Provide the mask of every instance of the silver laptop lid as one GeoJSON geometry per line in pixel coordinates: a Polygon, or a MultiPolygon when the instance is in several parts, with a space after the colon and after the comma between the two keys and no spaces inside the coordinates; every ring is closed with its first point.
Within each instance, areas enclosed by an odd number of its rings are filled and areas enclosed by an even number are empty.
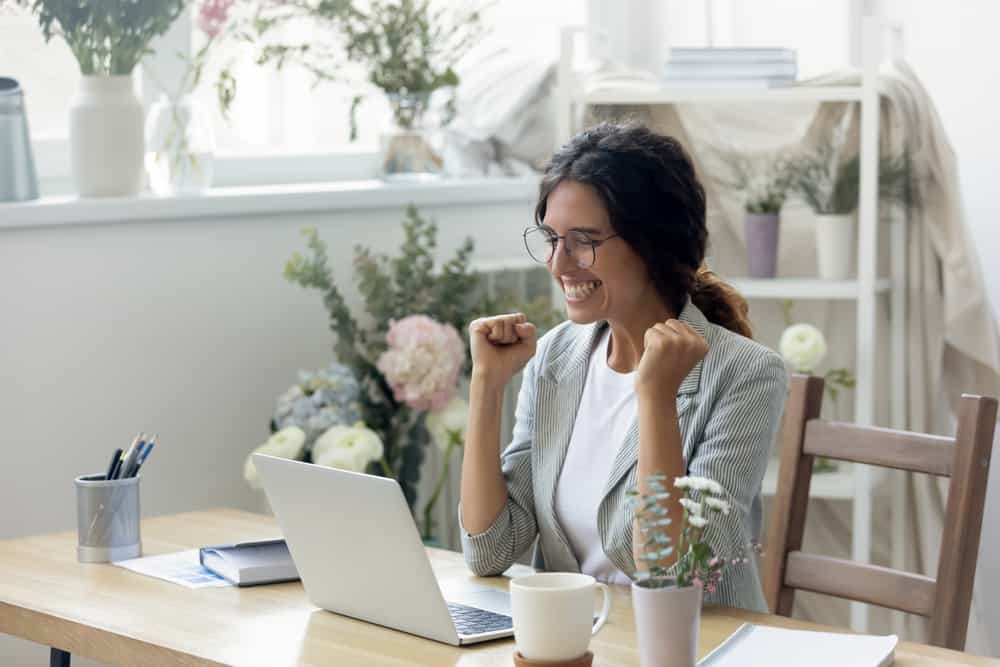
{"type": "Polygon", "coordinates": [[[253,459],[269,501],[279,523],[309,599],[318,606],[337,613],[451,644],[459,644],[458,636],[401,489],[395,480],[324,467],[255,453],[253,459]]]}

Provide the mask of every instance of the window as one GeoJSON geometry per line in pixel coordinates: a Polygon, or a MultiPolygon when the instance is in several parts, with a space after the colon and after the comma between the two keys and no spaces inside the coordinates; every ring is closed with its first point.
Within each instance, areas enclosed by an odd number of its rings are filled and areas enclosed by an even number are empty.
{"type": "Polygon", "coordinates": [[[77,89],[80,75],[76,62],[64,41],[55,38],[46,45],[38,25],[37,18],[26,9],[0,5],[0,73],[17,79],[23,89],[31,134],[34,140],[65,140],[68,135],[68,121],[67,110],[77,89]]]}
{"type": "MultiPolygon", "coordinates": [[[[215,115],[216,134],[220,154],[239,155],[325,153],[349,150],[376,150],[379,136],[391,122],[390,108],[378,89],[366,88],[365,100],[359,109],[358,139],[352,143],[349,139],[349,108],[358,88],[347,83],[323,83],[316,86],[314,76],[298,67],[286,67],[279,71],[253,64],[251,53],[243,46],[231,45],[219,50],[213,57],[218,62],[234,62],[233,72],[238,82],[236,99],[226,122],[219,112],[210,86],[201,86],[198,97],[215,115]]],[[[499,38],[509,37],[525,49],[556,54],[558,47],[558,30],[563,25],[584,23],[584,0],[503,0],[487,5],[484,22],[492,36],[499,38]]],[[[293,42],[305,42],[312,38],[321,39],[323,34],[312,25],[291,26],[283,37],[293,42]]],[[[204,38],[193,20],[189,28],[195,45],[204,38]]],[[[468,0],[445,0],[456,5],[464,5],[468,0]]]]}
{"type": "MultiPolygon", "coordinates": [[[[211,85],[203,85],[196,95],[214,117],[217,142],[216,184],[229,185],[364,178],[375,174],[379,136],[391,123],[388,104],[379,91],[372,89],[359,110],[359,138],[349,142],[349,107],[356,88],[344,83],[316,85],[310,73],[292,67],[279,71],[255,65],[246,47],[231,46],[213,62],[232,62],[238,90],[228,121],[220,115],[211,85]]],[[[800,76],[811,76],[845,64],[848,59],[848,31],[851,18],[848,3],[832,3],[821,0],[667,0],[668,33],[671,44],[681,46],[707,46],[710,31],[715,45],[784,46],[798,50],[800,76]]],[[[24,8],[7,6],[0,8],[0,71],[18,78],[23,84],[40,177],[44,181],[68,177],[67,110],[78,86],[79,70],[66,44],[58,38],[45,45],[35,17],[24,8]]],[[[505,41],[524,51],[554,58],[558,52],[560,27],[586,24],[588,5],[609,0],[501,0],[485,4],[484,22],[492,40],[505,41]]],[[[202,36],[190,15],[183,15],[167,35],[156,42],[156,53],[143,64],[148,70],[140,81],[147,104],[158,96],[150,72],[168,81],[181,70],[175,54],[198,46],[202,36]]],[[[317,34],[316,26],[298,25],[290,37],[303,40],[317,34]]],[[[438,0],[459,5],[469,0],[438,0]]],[[[213,80],[209,70],[205,82],[213,80]]]]}

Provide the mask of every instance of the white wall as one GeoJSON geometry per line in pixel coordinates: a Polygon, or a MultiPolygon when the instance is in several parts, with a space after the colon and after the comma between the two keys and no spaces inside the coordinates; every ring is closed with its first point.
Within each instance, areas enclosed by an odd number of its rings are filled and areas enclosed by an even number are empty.
{"type": "MultiPolygon", "coordinates": [[[[393,251],[401,240],[401,209],[319,214],[56,227],[0,231],[0,417],[3,464],[0,468],[0,539],[75,528],[74,475],[102,470],[115,446],[124,446],[137,430],[159,432],[160,442],[143,475],[142,503],[144,516],[221,506],[261,509],[261,499],[241,480],[242,463],[248,451],[266,438],[275,398],[294,381],[296,370],[318,368],[332,359],[332,339],[320,295],[284,281],[281,270],[293,251],[303,249],[299,228],[316,224],[329,249],[337,280],[357,300],[351,282],[352,247],[358,242],[380,251],[393,251]]],[[[424,208],[438,220],[440,256],[448,256],[467,234],[474,236],[480,259],[521,255],[520,230],[530,221],[532,201],[496,205],[424,208]]],[[[0,665],[44,664],[44,650],[3,637],[0,641],[0,665]]]]}

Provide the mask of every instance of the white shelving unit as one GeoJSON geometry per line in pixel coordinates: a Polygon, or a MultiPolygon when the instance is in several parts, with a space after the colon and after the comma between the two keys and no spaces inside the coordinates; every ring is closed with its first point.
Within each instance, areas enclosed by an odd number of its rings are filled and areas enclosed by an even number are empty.
{"type": "MultiPolygon", "coordinates": [[[[879,392],[891,394],[891,427],[903,428],[905,413],[905,255],[906,231],[902,221],[892,221],[890,233],[890,264],[887,276],[878,276],[878,254],[879,67],[883,55],[882,43],[888,32],[880,19],[851,16],[860,32],[861,85],[855,86],[799,86],[758,90],[734,89],[688,89],[646,84],[632,88],[586,90],[574,70],[576,38],[583,28],[567,28],[562,31],[557,98],[556,148],[571,139],[578,108],[591,105],[649,105],[690,104],[725,101],[776,104],[807,102],[852,102],[860,105],[860,184],[858,220],[857,280],[827,281],[815,279],[733,280],[734,285],[749,299],[846,300],[857,304],[855,420],[860,425],[874,425],[875,375],[877,328],[876,310],[879,299],[887,299],[890,314],[891,366],[890,378],[880,378],[879,392]]],[[[852,502],[852,560],[870,563],[872,529],[871,525],[873,485],[893,474],[893,565],[901,568],[903,555],[902,485],[900,476],[864,465],[850,465],[837,472],[813,476],[812,496],[852,502]]],[[[851,626],[858,630],[867,629],[867,608],[857,603],[851,607],[851,626]]],[[[774,465],[765,479],[765,492],[772,492],[777,471],[774,465]]],[[[902,43],[895,28],[893,56],[899,57],[902,43]]]]}

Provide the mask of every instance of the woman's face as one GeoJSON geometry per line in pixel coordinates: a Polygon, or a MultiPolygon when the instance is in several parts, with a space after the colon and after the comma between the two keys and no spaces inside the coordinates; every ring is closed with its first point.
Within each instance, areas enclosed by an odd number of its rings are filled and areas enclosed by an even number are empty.
{"type": "Polygon", "coordinates": [[[572,235],[574,239],[608,240],[593,248],[593,265],[580,267],[580,258],[585,265],[591,261],[591,247],[577,242],[574,257],[566,253],[566,241],[560,239],[555,252],[547,265],[550,272],[561,287],[566,301],[568,316],[572,321],[582,324],[603,320],[622,322],[634,319],[637,313],[659,301],[642,259],[622,238],[616,237],[603,202],[592,187],[575,181],[565,180],[548,195],[543,226],[560,236],[572,235]]]}

